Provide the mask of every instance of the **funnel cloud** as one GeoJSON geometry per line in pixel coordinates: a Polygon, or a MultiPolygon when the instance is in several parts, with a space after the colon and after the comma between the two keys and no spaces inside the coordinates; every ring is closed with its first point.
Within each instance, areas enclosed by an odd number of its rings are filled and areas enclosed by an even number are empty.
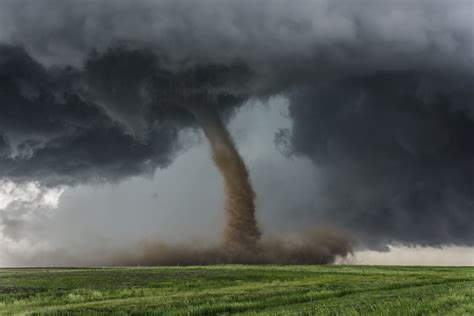
{"type": "Polygon", "coordinates": [[[255,204],[254,202],[255,194],[251,185],[247,169],[234,144],[229,133],[226,129],[215,110],[211,108],[204,108],[194,107],[193,111],[204,130],[212,149],[212,157],[216,165],[219,169],[224,179],[226,199],[225,205],[226,219],[224,234],[225,241],[230,247],[237,246],[251,249],[255,248],[256,244],[259,239],[261,234],[257,226],[255,215],[255,204]]]}

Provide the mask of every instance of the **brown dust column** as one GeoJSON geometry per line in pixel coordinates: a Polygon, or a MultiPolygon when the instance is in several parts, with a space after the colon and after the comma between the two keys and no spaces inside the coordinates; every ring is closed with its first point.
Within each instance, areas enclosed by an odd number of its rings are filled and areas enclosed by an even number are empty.
{"type": "Polygon", "coordinates": [[[219,116],[215,108],[209,107],[193,107],[191,110],[202,127],[209,141],[211,148],[213,161],[222,175],[224,179],[226,199],[225,203],[226,223],[224,230],[224,236],[226,245],[233,247],[242,247],[250,249],[254,249],[261,234],[257,226],[255,215],[255,203],[254,205],[255,194],[250,183],[248,171],[243,160],[237,150],[231,136],[219,116]]]}

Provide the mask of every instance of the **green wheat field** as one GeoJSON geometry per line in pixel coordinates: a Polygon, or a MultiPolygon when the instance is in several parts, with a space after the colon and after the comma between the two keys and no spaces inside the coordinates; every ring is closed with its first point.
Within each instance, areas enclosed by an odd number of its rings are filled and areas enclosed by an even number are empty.
{"type": "Polygon", "coordinates": [[[235,265],[217,266],[179,267],[75,268],[0,269],[0,314],[5,315],[202,315],[226,315],[230,314],[261,315],[474,315],[474,267],[449,268],[441,267],[392,267],[370,266],[288,266],[266,265],[257,266],[235,265]]]}

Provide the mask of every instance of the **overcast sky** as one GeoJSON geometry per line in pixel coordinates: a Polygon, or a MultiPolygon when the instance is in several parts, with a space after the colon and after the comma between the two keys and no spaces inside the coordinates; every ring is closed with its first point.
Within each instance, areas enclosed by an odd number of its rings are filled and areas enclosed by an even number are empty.
{"type": "Polygon", "coordinates": [[[216,107],[225,121],[248,168],[256,194],[257,220],[264,234],[287,234],[323,228],[344,232],[357,241],[358,263],[473,264],[474,227],[474,92],[474,10],[472,0],[438,1],[295,1],[290,4],[286,1],[131,1],[5,0],[0,3],[0,264],[54,264],[52,252],[75,256],[85,249],[130,247],[144,239],[175,241],[203,240],[212,243],[219,239],[224,221],[222,180],[210,157],[208,143],[188,106],[216,107]]]}

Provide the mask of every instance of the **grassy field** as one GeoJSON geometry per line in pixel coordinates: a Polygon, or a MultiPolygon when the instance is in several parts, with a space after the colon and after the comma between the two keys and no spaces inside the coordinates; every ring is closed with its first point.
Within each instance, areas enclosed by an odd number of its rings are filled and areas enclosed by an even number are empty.
{"type": "Polygon", "coordinates": [[[126,315],[208,315],[237,313],[251,315],[257,314],[272,315],[428,315],[474,315],[474,268],[440,268],[344,266],[254,266],[229,265],[223,266],[188,267],[128,268],[80,269],[0,269],[0,315],[65,315],[99,315],[103,314],[126,315]]]}

